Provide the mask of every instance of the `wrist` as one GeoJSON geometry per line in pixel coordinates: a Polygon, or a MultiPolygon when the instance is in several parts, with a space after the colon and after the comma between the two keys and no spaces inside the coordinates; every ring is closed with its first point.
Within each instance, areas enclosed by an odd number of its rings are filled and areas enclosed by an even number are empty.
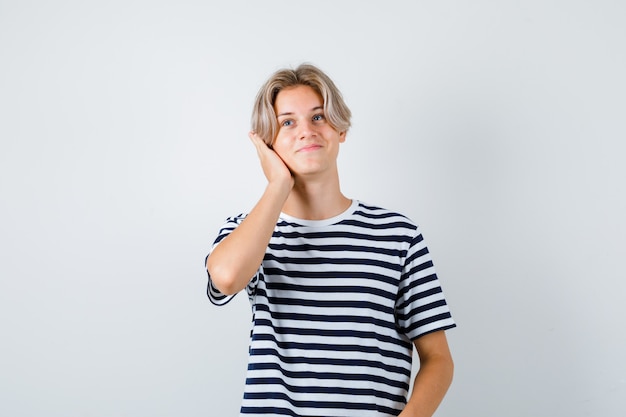
{"type": "Polygon", "coordinates": [[[281,200],[281,205],[286,200],[290,193],[294,182],[292,177],[288,179],[280,180],[275,180],[268,183],[266,187],[266,193],[276,199],[281,200]]]}
{"type": "Polygon", "coordinates": [[[268,182],[267,187],[268,189],[273,190],[280,193],[284,193],[286,197],[294,186],[294,178],[291,176],[287,177],[274,179],[268,182]]]}

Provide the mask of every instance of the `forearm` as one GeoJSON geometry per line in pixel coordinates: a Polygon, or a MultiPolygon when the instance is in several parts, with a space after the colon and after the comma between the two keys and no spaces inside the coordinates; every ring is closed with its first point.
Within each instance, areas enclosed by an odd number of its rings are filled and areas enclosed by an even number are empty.
{"type": "Polygon", "coordinates": [[[454,365],[452,359],[449,355],[443,355],[430,358],[421,362],[420,367],[415,379],[412,393],[400,417],[431,417],[443,399],[452,381],[454,365]]]}
{"type": "Polygon", "coordinates": [[[214,286],[225,294],[233,294],[238,292],[246,286],[261,264],[283,205],[290,191],[289,186],[273,183],[269,183],[259,201],[238,227],[218,245],[214,249],[208,258],[206,266],[214,286]]]}

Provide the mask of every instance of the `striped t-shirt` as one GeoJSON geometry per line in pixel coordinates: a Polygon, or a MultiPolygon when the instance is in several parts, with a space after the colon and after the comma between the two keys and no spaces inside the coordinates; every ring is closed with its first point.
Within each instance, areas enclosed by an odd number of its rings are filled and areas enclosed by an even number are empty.
{"type": "MultiPolygon", "coordinates": [[[[282,214],[275,228],[260,268],[246,288],[252,307],[252,325],[247,375],[241,410],[241,416],[378,417],[398,415],[405,405],[411,375],[412,341],[425,334],[455,326],[443,294],[428,251],[418,227],[403,215],[354,201],[350,208],[338,216],[325,220],[314,221],[298,219],[282,214]]],[[[214,247],[245,219],[245,214],[227,219],[215,242],[214,247]]],[[[209,275],[208,296],[215,305],[225,305],[231,298],[220,293],[212,284],[209,275]]]]}

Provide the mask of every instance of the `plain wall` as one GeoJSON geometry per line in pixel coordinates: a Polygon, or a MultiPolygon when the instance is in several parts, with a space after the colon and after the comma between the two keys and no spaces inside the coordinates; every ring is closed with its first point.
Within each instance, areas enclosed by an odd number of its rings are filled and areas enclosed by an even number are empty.
{"type": "Polygon", "coordinates": [[[626,5],[619,1],[233,1],[0,1],[0,416],[235,416],[238,411],[245,374],[250,307],[242,294],[225,308],[212,307],[207,297],[203,259],[225,217],[251,209],[266,183],[247,134],[252,101],[260,85],[274,70],[306,61],[320,66],[336,81],[355,117],[339,158],[343,190],[350,197],[403,212],[422,226],[458,327],[448,333],[456,364],[455,381],[436,416],[492,417],[589,416],[618,417],[626,415],[626,239],[626,81],[626,5]]]}

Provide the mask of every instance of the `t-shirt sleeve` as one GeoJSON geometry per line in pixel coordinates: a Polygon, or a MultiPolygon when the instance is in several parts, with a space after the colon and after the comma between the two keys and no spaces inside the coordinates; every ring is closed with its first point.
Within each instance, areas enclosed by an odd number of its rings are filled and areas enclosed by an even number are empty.
{"type": "MultiPolygon", "coordinates": [[[[240,215],[228,218],[220,230],[217,237],[214,242],[208,255],[206,256],[204,265],[207,272],[208,279],[207,290],[207,295],[211,303],[219,306],[227,304],[236,294],[230,295],[226,295],[220,292],[213,284],[210,274],[206,268],[206,262],[210,254],[220,242],[230,234],[245,219],[245,215],[240,215]]],[[[251,296],[254,290],[259,275],[258,272],[252,277],[246,289],[249,296],[251,296]]]]}
{"type": "Polygon", "coordinates": [[[431,332],[449,329],[456,326],[451,314],[445,298],[428,249],[420,232],[417,228],[411,242],[405,261],[401,278],[396,306],[397,323],[402,332],[412,340],[431,332]]]}

